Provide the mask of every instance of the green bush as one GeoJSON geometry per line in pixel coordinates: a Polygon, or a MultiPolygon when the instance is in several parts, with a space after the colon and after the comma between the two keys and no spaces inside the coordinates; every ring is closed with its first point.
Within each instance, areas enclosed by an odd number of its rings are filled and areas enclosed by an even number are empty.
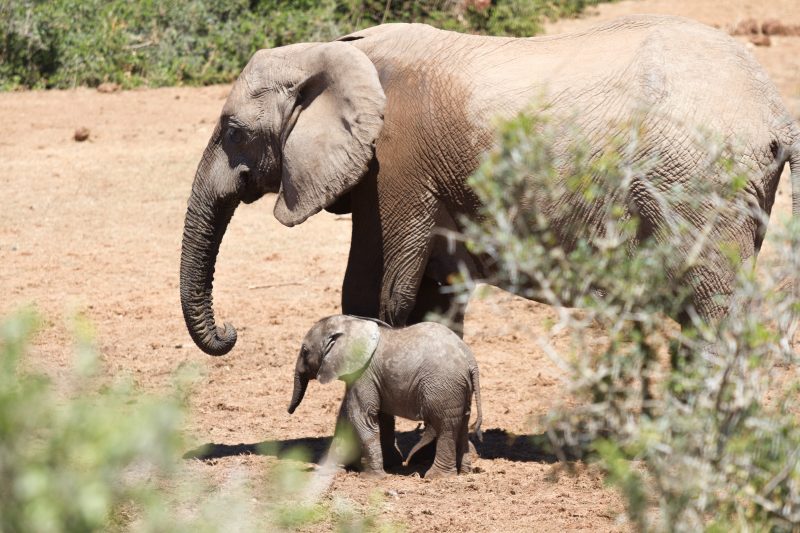
{"type": "Polygon", "coordinates": [[[196,471],[188,472],[181,456],[188,447],[181,435],[191,375],[181,372],[171,393],[160,396],[142,394],[126,379],[112,380],[103,376],[85,321],[78,321],[75,370],[56,388],[46,376],[29,370],[30,363],[25,361],[26,349],[38,327],[37,315],[27,311],[0,323],[0,532],[147,531],[183,532],[260,531],[296,528],[322,522],[347,531],[396,530],[378,518],[383,504],[378,498],[363,508],[336,495],[327,501],[320,498],[329,489],[333,471],[324,477],[307,471],[304,450],[292,450],[269,473],[267,486],[257,490],[243,473],[218,488],[210,485],[196,471]],[[259,507],[253,494],[270,494],[259,507]]]}
{"type": "Polygon", "coordinates": [[[35,329],[36,319],[32,313],[25,313],[3,323],[0,329],[0,531],[88,531],[100,529],[123,516],[131,501],[142,502],[152,499],[154,489],[146,483],[149,476],[167,472],[175,465],[175,451],[180,447],[180,435],[177,429],[183,418],[178,398],[158,399],[136,394],[128,382],[116,383],[100,391],[92,390],[96,361],[85,338],[79,342],[79,370],[69,384],[72,401],[60,402],[50,382],[44,376],[23,370],[21,365],[27,344],[35,329]]]}
{"type": "Polygon", "coordinates": [[[543,114],[517,117],[500,128],[498,147],[470,180],[483,205],[478,222],[464,221],[470,250],[493,260],[496,273],[487,281],[520,295],[553,304],[558,318],[546,328],[551,336],[569,334],[570,350],[561,352],[549,335],[537,341],[566,374],[573,393],[581,400],[577,407],[556,409],[543,421],[561,458],[587,453],[602,465],[609,481],[624,494],[629,518],[640,531],[797,530],[800,519],[800,424],[793,409],[798,397],[798,385],[784,387],[775,379],[778,372],[797,374],[797,358],[791,347],[792,325],[800,308],[792,293],[780,289],[780,280],[796,279],[800,263],[800,229],[796,220],[779,238],[784,264],[757,277],[753,260],[740,267],[730,315],[710,324],[694,316],[691,326],[680,332],[667,318],[683,307],[695,268],[708,267],[707,260],[740,262],[737,248],[707,238],[713,226],[736,223],[741,216],[763,216],[736,195],[747,182],[746,170],[733,164],[728,147],[698,133],[698,153],[709,153],[708,169],[727,170],[722,181],[694,179],[704,190],[683,191],[678,184],[652,183],[649,189],[668,225],[653,238],[640,239],[638,216],[628,207],[632,181],[641,180],[656,161],[638,162],[644,130],[637,121],[610,129],[608,151],[591,156],[578,131],[543,114]],[[589,229],[574,213],[595,213],[595,224],[589,229]]]}
{"type": "Polygon", "coordinates": [[[326,40],[384,21],[426,22],[449,29],[504,35],[532,35],[541,31],[541,22],[544,17],[574,16],[587,6],[601,0],[498,0],[482,11],[464,7],[458,1],[358,0],[228,0],[221,2],[206,0],[176,0],[172,2],[158,2],[151,0],[0,0],[0,89],[27,88],[67,88],[81,85],[96,86],[103,82],[114,82],[126,87],[145,85],[206,84],[228,82],[235,78],[255,50],[303,41],[326,40]]]}

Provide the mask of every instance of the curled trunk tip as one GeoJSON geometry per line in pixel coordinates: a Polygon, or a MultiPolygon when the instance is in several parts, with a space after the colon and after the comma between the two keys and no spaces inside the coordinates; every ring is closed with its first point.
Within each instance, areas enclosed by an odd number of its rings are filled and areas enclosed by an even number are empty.
{"type": "Polygon", "coordinates": [[[198,192],[203,189],[194,187],[187,211],[182,245],[180,275],[180,292],[182,308],[185,322],[192,339],[199,348],[209,355],[216,356],[224,355],[231,351],[237,340],[236,328],[227,323],[221,328],[216,326],[214,317],[212,293],[215,264],[221,241],[237,204],[233,202],[221,202],[198,192]]]}

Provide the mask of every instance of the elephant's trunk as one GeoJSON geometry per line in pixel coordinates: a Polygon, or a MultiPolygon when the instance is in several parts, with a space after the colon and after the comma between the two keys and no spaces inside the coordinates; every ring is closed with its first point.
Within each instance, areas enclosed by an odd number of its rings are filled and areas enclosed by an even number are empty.
{"type": "Polygon", "coordinates": [[[189,333],[198,347],[209,355],[218,356],[228,353],[233,347],[237,338],[235,329],[226,323],[223,330],[215,325],[212,301],[212,293],[215,264],[220,245],[228,224],[238,204],[237,200],[217,200],[212,193],[199,186],[196,182],[189,200],[183,235],[180,272],[180,291],[183,314],[189,333]]]}
{"type": "Polygon", "coordinates": [[[307,388],[309,380],[306,374],[296,370],[295,374],[294,387],[292,398],[288,410],[291,415],[299,405],[303,398],[307,388]]]}

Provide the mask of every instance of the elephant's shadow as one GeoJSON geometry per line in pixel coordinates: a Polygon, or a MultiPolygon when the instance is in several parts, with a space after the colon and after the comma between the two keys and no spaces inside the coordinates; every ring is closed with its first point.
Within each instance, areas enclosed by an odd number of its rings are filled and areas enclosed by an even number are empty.
{"type": "MultiPolygon", "coordinates": [[[[319,464],[331,441],[331,437],[307,437],[303,438],[280,440],[271,440],[250,444],[221,444],[209,443],[184,453],[184,459],[196,459],[207,461],[226,457],[249,454],[271,456],[281,458],[296,457],[295,452],[300,451],[311,463],[319,464]]],[[[557,456],[551,451],[546,435],[516,435],[499,428],[484,431],[482,442],[473,441],[482,459],[504,459],[517,462],[530,462],[553,463],[558,461],[557,456]]],[[[432,465],[435,449],[435,443],[424,447],[415,454],[414,459],[408,467],[399,467],[388,469],[393,473],[409,475],[423,472],[432,465]]],[[[396,440],[402,454],[406,456],[415,443],[420,439],[422,432],[418,429],[396,433],[396,440]]]]}

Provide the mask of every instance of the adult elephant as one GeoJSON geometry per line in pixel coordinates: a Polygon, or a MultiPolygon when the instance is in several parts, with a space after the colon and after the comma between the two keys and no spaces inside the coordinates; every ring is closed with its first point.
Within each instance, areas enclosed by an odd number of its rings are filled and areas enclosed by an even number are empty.
{"type": "MultiPolygon", "coordinates": [[[[571,118],[593,144],[592,153],[601,153],[611,128],[631,118],[644,108],[641,158],[659,155],[659,163],[641,179],[670,183],[720,177],[708,174],[706,154],[688,140],[700,129],[720,138],[742,140],[735,158],[752,171],[741,196],[769,214],[782,168],[790,159],[794,185],[800,185],[800,134],[767,76],[741,45],[719,31],[675,17],[637,16],[617,20],[583,33],[524,39],[464,35],[417,24],[386,24],[358,32],[329,43],[305,43],[256,52],[234,85],[197,170],[186,214],[180,270],[182,308],[188,329],[197,346],[211,355],[227,354],[237,339],[233,327],[217,328],[212,305],[213,272],[220,242],[239,202],[251,203],[267,193],[278,193],[273,215],[287,227],[299,224],[323,208],[337,213],[352,212],[352,239],[341,302],[345,313],[379,318],[394,325],[417,321],[429,310],[450,305],[449,297],[438,290],[461,259],[479,274],[482,265],[462,247],[451,250],[435,245],[435,227],[454,227],[459,214],[475,215],[479,201],[465,182],[493,141],[496,116],[511,116],[544,96],[551,114],[571,118]]],[[[718,297],[730,294],[734,271],[722,266],[703,271],[695,286],[692,304],[702,316],[711,317],[726,312],[718,297]]],[[[712,237],[737,242],[743,260],[758,253],[764,226],[754,215],[722,229],[712,237]]],[[[645,227],[656,232],[661,221],[654,199],[631,192],[645,227]]],[[[800,208],[795,192],[793,210],[800,208]]]]}

